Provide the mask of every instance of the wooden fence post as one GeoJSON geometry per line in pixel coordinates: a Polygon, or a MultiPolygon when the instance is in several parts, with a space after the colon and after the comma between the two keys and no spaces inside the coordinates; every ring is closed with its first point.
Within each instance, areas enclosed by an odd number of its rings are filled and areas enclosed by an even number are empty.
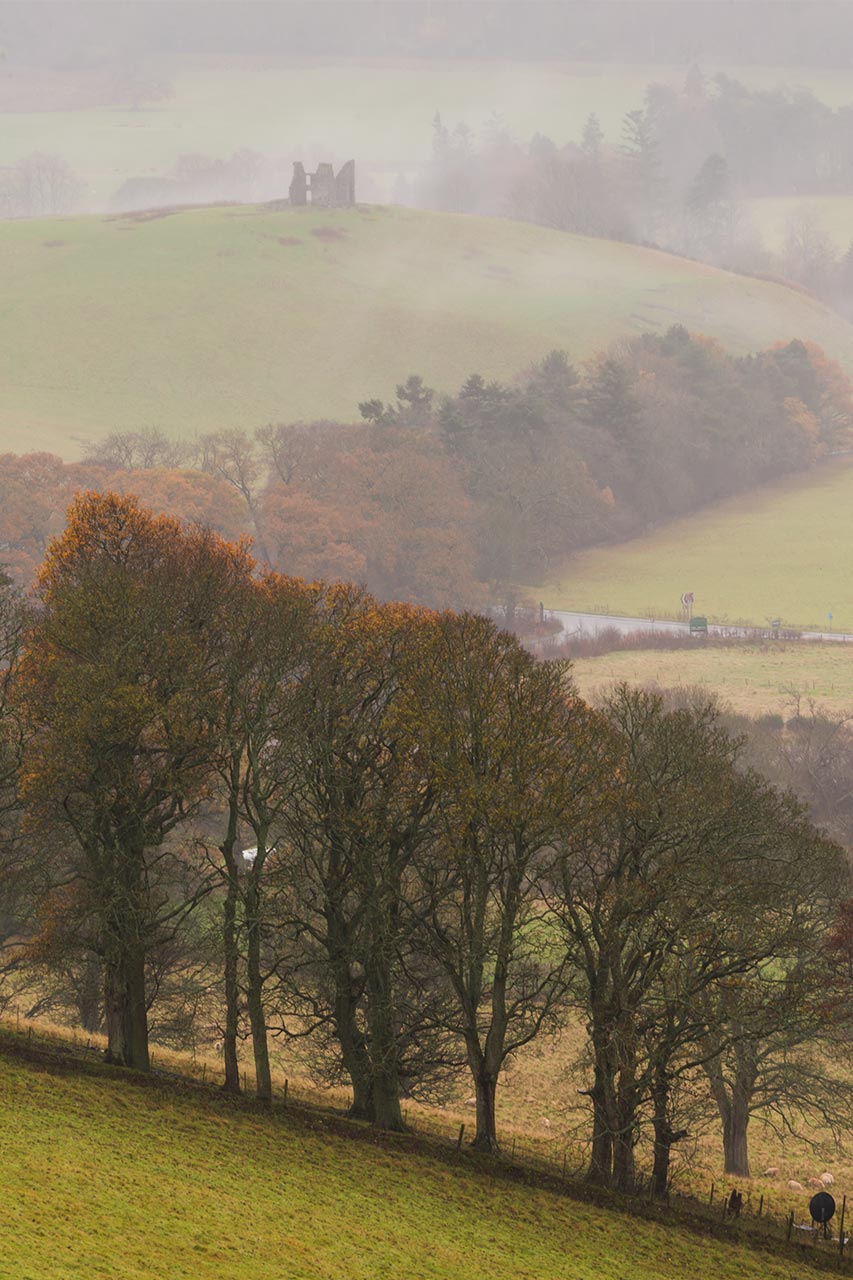
{"type": "Polygon", "coordinates": [[[457,1152],[461,1150],[464,1134],[465,1129],[465,1125],[463,1122],[460,1126],[459,1132],[456,1144],[456,1150],[457,1152]]]}
{"type": "Polygon", "coordinates": [[[758,1211],[757,1215],[760,1219],[761,1215],[762,1217],[763,1209],[764,1196],[762,1192],[760,1199],[758,1211]]]}
{"type": "Polygon", "coordinates": [[[845,1239],[844,1236],[844,1228],[846,1209],[846,1195],[843,1196],[842,1207],[839,1228],[839,1256],[843,1259],[845,1239]]]}
{"type": "Polygon", "coordinates": [[[283,1095],[283,1099],[284,1103],[287,1103],[288,1097],[289,1083],[289,1079],[285,1078],[283,1095]]]}
{"type": "Polygon", "coordinates": [[[709,1206],[713,1205],[715,1190],[715,1184],[716,1183],[712,1182],[710,1190],[709,1201],[709,1206]]]}
{"type": "Polygon", "coordinates": [[[794,1219],[794,1212],[795,1211],[791,1210],[789,1215],[787,1227],[786,1242],[790,1242],[793,1227],[794,1219]]]}

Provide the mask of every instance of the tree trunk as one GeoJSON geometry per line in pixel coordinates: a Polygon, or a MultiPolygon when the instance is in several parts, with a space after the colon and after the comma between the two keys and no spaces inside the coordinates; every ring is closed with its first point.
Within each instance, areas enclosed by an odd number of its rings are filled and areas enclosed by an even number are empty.
{"type": "Polygon", "coordinates": [[[85,958],[80,982],[77,993],[77,1005],[81,1026],[87,1033],[96,1034],[100,1032],[102,1027],[101,1005],[103,980],[100,963],[97,956],[90,954],[85,958]]]}
{"type": "Polygon", "coordinates": [[[670,1083],[662,1071],[656,1078],[652,1088],[654,1144],[654,1155],[652,1179],[653,1194],[658,1197],[665,1196],[668,1188],[672,1146],[688,1136],[687,1130],[674,1131],[670,1122],[670,1083]]]}
{"type": "Polygon", "coordinates": [[[736,1104],[731,1108],[728,1123],[723,1126],[725,1173],[747,1178],[751,1176],[749,1163],[747,1130],[750,1117],[748,1107],[736,1104]]]}
{"type": "Polygon", "coordinates": [[[622,1070],[612,1113],[613,1153],[613,1184],[617,1189],[627,1193],[633,1192],[635,1188],[636,1090],[633,1074],[622,1070]]]}
{"type": "Polygon", "coordinates": [[[604,1099],[599,1091],[593,1089],[590,1093],[593,1105],[593,1124],[590,1161],[587,1169],[586,1180],[601,1185],[609,1185],[612,1179],[613,1163],[613,1140],[604,1099]]]}
{"type": "Polygon", "coordinates": [[[246,912],[247,992],[247,1007],[252,1036],[256,1081],[256,1097],[265,1103],[272,1100],[272,1088],[268,1047],[267,1029],[263,1004],[263,981],[261,969],[261,936],[259,874],[261,869],[257,864],[260,859],[260,848],[255,868],[250,873],[245,899],[246,912]]]}
{"type": "Polygon", "coordinates": [[[369,957],[367,979],[367,1010],[370,1033],[369,1053],[371,1068],[373,1100],[373,1125],[382,1130],[404,1131],[406,1127],[403,1121],[400,1099],[398,1048],[395,1032],[391,973],[387,964],[384,948],[369,957]]]}
{"type": "Polygon", "coordinates": [[[722,1123],[725,1174],[742,1177],[750,1177],[748,1146],[748,1127],[751,1111],[751,1105],[757,1077],[757,1070],[752,1050],[748,1043],[744,1042],[735,1048],[734,1077],[730,1086],[726,1081],[720,1061],[716,1060],[707,1065],[706,1069],[722,1123]]]}
{"type": "Polygon", "coordinates": [[[594,1058],[594,1084],[589,1093],[593,1106],[593,1123],[590,1162],[585,1176],[588,1181],[601,1185],[613,1185],[615,1142],[619,1130],[618,1109],[616,1097],[616,1081],[618,1066],[609,1016],[598,1007],[593,1011],[591,1034],[594,1058]]]}
{"type": "Polygon", "coordinates": [[[232,795],[229,801],[229,817],[226,838],[221,847],[227,871],[226,894],[223,906],[223,935],[225,1018],[223,1053],[225,1073],[224,1090],[236,1093],[240,1091],[240,1077],[238,1055],[239,1009],[239,990],[238,973],[239,961],[237,924],[238,884],[235,851],[237,838],[238,816],[236,797],[236,784],[232,780],[232,795]]]}
{"type": "Polygon", "coordinates": [[[105,962],[105,1011],[108,1042],[107,1061],[145,1072],[150,1069],[147,1016],[147,1006],[145,996],[145,962],[143,948],[139,944],[115,949],[116,953],[105,962]]]}
{"type": "Polygon", "coordinates": [[[474,1078],[476,1105],[476,1132],[472,1145],[473,1149],[499,1154],[500,1148],[496,1133],[496,1094],[497,1078],[484,1067],[474,1078]]]}
{"type": "Polygon", "coordinates": [[[347,972],[339,977],[334,1006],[334,1024],[344,1067],[350,1079],[353,1095],[353,1100],[348,1114],[353,1118],[372,1122],[374,1118],[373,1089],[370,1061],[364,1036],[358,1026],[357,1015],[358,1000],[352,994],[352,983],[347,972]]]}
{"type": "Polygon", "coordinates": [[[622,1126],[614,1139],[613,1148],[613,1185],[619,1190],[630,1194],[635,1188],[635,1174],[634,1141],[633,1132],[622,1126]]]}
{"type": "Polygon", "coordinates": [[[238,891],[236,876],[229,866],[229,873],[223,911],[224,988],[225,1000],[225,1020],[223,1050],[225,1074],[224,1089],[229,1092],[240,1092],[240,1076],[238,1056],[239,1007],[238,952],[236,923],[238,891]]]}

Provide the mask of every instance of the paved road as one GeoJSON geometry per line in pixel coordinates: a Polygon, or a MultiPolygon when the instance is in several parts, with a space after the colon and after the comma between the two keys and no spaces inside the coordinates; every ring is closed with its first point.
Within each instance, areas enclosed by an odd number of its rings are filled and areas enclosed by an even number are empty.
{"type": "MultiPolygon", "coordinates": [[[[683,634],[689,634],[688,623],[667,620],[635,618],[615,615],[603,615],[546,609],[547,615],[559,621],[566,632],[577,635],[594,635],[606,629],[615,629],[624,634],[643,631],[683,634]]],[[[709,634],[748,637],[752,635],[766,634],[767,628],[746,628],[709,624],[709,634]]],[[[849,642],[853,643],[853,634],[833,632],[801,632],[801,639],[849,642]]]]}

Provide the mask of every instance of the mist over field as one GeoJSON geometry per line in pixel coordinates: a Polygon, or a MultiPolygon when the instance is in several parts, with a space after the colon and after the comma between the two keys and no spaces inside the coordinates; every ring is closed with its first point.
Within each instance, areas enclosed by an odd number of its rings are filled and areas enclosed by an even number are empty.
{"type": "Polygon", "coordinates": [[[444,1280],[479,1277],[784,1280],[831,1268],[850,1275],[853,1072],[853,3],[843,0],[0,0],[0,1104],[3,1279],[444,1280]]]}

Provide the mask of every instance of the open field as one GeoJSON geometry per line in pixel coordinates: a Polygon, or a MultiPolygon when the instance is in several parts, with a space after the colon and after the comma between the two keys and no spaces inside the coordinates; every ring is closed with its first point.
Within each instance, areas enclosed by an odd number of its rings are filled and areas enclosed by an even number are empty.
{"type": "Polygon", "coordinates": [[[575,660],[573,670],[575,681],[585,697],[616,682],[625,681],[632,685],[699,686],[716,693],[738,713],[753,715],[790,712],[794,690],[823,709],[839,712],[853,710],[853,646],[831,644],[770,643],[726,648],[698,644],[696,648],[667,651],[628,651],[575,660]]]}
{"type": "Polygon", "coordinates": [[[141,1084],[104,1070],[81,1074],[47,1060],[35,1067],[16,1058],[0,1057],[0,1113],[5,1138],[0,1182],[5,1211],[0,1267],[4,1280],[114,1280],[198,1280],[226,1276],[231,1280],[305,1280],[309,1278],[447,1277],[597,1280],[703,1280],[787,1280],[802,1275],[802,1265],[694,1235],[669,1225],[643,1221],[488,1176],[472,1164],[467,1168],[412,1148],[408,1140],[371,1142],[365,1132],[339,1131],[326,1120],[231,1105],[218,1096],[141,1084]]]}
{"type": "Polygon", "coordinates": [[[795,223],[806,214],[823,231],[838,251],[845,252],[853,241],[853,195],[816,195],[812,196],[771,197],[756,198],[744,202],[744,209],[751,224],[770,248],[777,250],[783,249],[790,223],[795,223]]]}
{"type": "Polygon", "coordinates": [[[679,322],[741,352],[796,336],[813,339],[853,370],[853,327],[817,302],[783,287],[730,274],[657,251],[570,235],[509,221],[377,207],[332,211],[237,206],[165,214],[5,223],[0,244],[0,439],[5,450],[45,448],[71,456],[77,440],[152,424],[182,435],[221,427],[329,416],[354,418],[359,399],[393,396],[394,384],[416,371],[441,390],[455,388],[472,371],[505,379],[557,346],[580,358],[618,337],[679,322]]]}
{"type": "Polygon", "coordinates": [[[765,626],[770,619],[780,618],[784,625],[805,629],[853,631],[853,581],[850,570],[850,547],[853,540],[853,464],[840,460],[811,473],[777,482],[674,522],[643,538],[579,553],[547,585],[537,589],[548,607],[646,617],[678,617],[681,591],[695,592],[694,612],[720,622],[745,622],[765,626]]]}
{"type": "MultiPolygon", "coordinates": [[[[579,138],[587,114],[597,112],[609,143],[618,144],[624,112],[639,107],[649,81],[681,85],[686,68],[646,65],[602,66],[591,63],[488,64],[481,62],[439,62],[376,58],[372,63],[323,60],[297,66],[270,59],[215,60],[181,59],[161,69],[172,96],[132,109],[120,79],[104,88],[106,105],[89,109],[51,110],[50,85],[42,91],[36,108],[22,72],[17,81],[0,65],[0,168],[35,150],[60,155],[86,180],[86,208],[107,209],[116,190],[129,177],[164,173],[183,155],[204,154],[222,158],[243,147],[288,160],[357,159],[363,183],[362,198],[387,199],[397,174],[407,174],[430,157],[432,119],[438,110],[451,127],[462,119],[476,132],[495,116],[514,135],[526,140],[538,132],[548,134],[560,145],[579,138]]],[[[810,87],[833,108],[853,100],[847,74],[803,68],[730,68],[724,71],[758,87],[785,83],[810,87]]],[[[709,76],[718,68],[704,67],[709,76]]]]}

